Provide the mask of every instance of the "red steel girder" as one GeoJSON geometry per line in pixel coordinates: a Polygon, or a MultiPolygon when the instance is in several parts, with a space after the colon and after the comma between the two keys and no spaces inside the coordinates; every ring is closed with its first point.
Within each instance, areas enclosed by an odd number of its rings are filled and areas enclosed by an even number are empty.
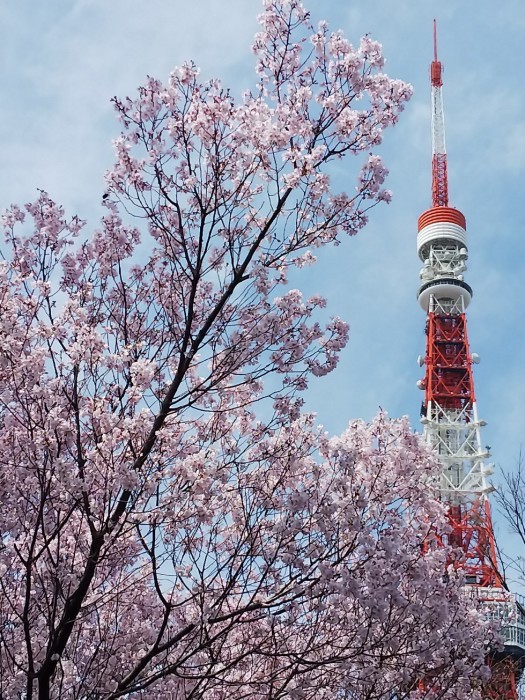
{"type": "Polygon", "coordinates": [[[459,505],[450,505],[448,512],[448,518],[451,531],[446,535],[446,540],[451,546],[462,549],[462,557],[454,563],[464,572],[468,584],[483,587],[503,587],[503,580],[498,571],[496,548],[489,502],[477,500],[472,503],[466,503],[459,505]]]}
{"type": "Polygon", "coordinates": [[[432,195],[433,207],[448,207],[448,186],[447,163],[447,158],[446,154],[434,154],[432,158],[432,195]]]}
{"type": "Polygon", "coordinates": [[[459,411],[470,408],[475,399],[465,315],[439,314],[431,312],[428,314],[425,392],[424,410],[430,401],[445,409],[459,411]]]}
{"type": "Polygon", "coordinates": [[[491,670],[491,678],[485,692],[485,696],[487,700],[518,700],[518,693],[516,680],[521,674],[521,670],[512,659],[508,657],[502,660],[495,660],[489,658],[487,662],[491,670]]]}

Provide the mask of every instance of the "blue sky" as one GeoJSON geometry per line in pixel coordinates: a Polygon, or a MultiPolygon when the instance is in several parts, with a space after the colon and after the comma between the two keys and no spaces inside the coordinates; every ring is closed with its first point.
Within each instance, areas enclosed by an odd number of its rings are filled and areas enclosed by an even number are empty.
{"type": "MultiPolygon", "coordinates": [[[[523,313],[525,294],[525,209],[523,205],[525,168],[525,11],[522,0],[506,0],[496,6],[492,0],[314,0],[306,3],[316,19],[326,18],[333,29],[341,28],[354,43],[367,31],[384,45],[388,74],[411,82],[416,92],[396,128],[387,134],[381,152],[390,170],[389,187],[395,192],[392,204],[373,210],[368,228],[333,252],[327,252],[309,273],[308,292],[321,292],[329,298],[329,311],[347,319],[351,325],[350,343],[336,373],[315,383],[307,401],[329,432],[341,432],[350,417],[372,418],[380,405],[393,416],[408,414],[417,428],[421,394],[415,383],[422,375],[415,358],[424,352],[424,316],[416,301],[419,265],[415,246],[417,217],[430,205],[430,108],[428,72],[432,54],[432,18],[439,20],[439,55],[443,63],[450,199],[467,217],[470,252],[466,279],[475,291],[469,315],[470,347],[482,357],[476,369],[476,387],[480,415],[488,421],[483,438],[492,448],[494,462],[505,469],[512,468],[525,441],[525,336],[523,313]]],[[[38,186],[94,227],[99,216],[104,170],[112,164],[112,140],[119,132],[109,101],[110,97],[132,95],[147,73],[165,80],[172,68],[190,57],[201,67],[203,77],[218,76],[238,90],[251,85],[254,78],[250,46],[260,8],[259,0],[147,0],[55,0],[52,4],[10,0],[0,7],[1,102],[0,107],[0,207],[31,200],[38,186]]],[[[348,189],[353,188],[358,163],[348,162],[348,189]]]]}

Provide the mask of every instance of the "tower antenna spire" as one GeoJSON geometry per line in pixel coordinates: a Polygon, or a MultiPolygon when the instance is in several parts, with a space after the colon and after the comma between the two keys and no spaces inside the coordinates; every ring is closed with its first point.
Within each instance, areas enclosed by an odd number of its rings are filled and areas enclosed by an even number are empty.
{"type": "Polygon", "coordinates": [[[437,24],[434,18],[433,25],[434,51],[434,59],[431,64],[430,75],[431,79],[432,133],[432,207],[448,206],[448,191],[447,158],[445,143],[445,128],[442,89],[442,65],[437,56],[437,24]]]}

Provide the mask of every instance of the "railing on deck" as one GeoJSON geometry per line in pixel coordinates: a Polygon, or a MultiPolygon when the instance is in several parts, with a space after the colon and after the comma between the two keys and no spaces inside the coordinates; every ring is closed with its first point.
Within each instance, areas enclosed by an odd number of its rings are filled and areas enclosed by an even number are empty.
{"type": "Polygon", "coordinates": [[[525,651],[525,597],[514,593],[514,597],[516,605],[516,619],[509,623],[503,626],[502,631],[505,638],[505,645],[517,646],[525,651]]]}
{"type": "MultiPolygon", "coordinates": [[[[502,623],[501,631],[504,638],[506,647],[511,647],[525,656],[525,596],[512,593],[503,589],[495,588],[486,588],[468,585],[467,590],[470,596],[479,600],[482,605],[486,606],[486,613],[489,619],[498,620],[502,623]]],[[[514,650],[513,655],[517,654],[514,650]]]]}

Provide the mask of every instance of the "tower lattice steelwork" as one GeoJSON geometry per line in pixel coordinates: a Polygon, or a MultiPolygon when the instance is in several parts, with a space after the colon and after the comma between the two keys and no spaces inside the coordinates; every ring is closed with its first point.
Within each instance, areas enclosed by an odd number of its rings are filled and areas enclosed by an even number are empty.
{"type": "Polygon", "coordinates": [[[468,255],[465,217],[460,211],[449,206],[447,166],[442,89],[442,65],[437,57],[436,26],[434,21],[434,59],[431,64],[432,142],[432,207],[423,213],[418,220],[417,252],[423,264],[418,299],[427,316],[426,332],[427,336],[426,355],[418,360],[425,369],[425,377],[417,383],[424,392],[421,415],[425,438],[438,455],[442,468],[439,486],[441,499],[447,504],[451,529],[447,537],[447,542],[463,551],[461,564],[470,594],[478,598],[489,616],[504,619],[506,643],[504,651],[494,651],[486,661],[492,666],[492,684],[487,697],[508,700],[517,698],[516,685],[524,665],[525,651],[525,610],[520,601],[508,591],[499,571],[488,495],[492,489],[488,478],[492,472],[492,465],[486,461],[490,456],[488,449],[482,447],[480,430],[485,423],[479,419],[475,396],[472,366],[480,360],[475,353],[471,353],[468,340],[466,312],[473,295],[472,289],[464,280],[468,255]]]}

